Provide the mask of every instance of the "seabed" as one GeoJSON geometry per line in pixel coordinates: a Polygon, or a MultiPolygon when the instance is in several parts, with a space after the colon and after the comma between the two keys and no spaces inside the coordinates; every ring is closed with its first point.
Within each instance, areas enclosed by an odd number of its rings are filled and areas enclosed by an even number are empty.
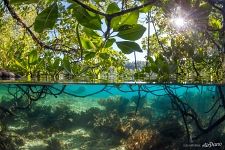
{"type": "Polygon", "coordinates": [[[209,147],[217,149],[224,149],[225,136],[224,115],[224,103],[225,88],[223,85],[161,84],[132,83],[112,84],[89,84],[84,83],[80,84],[76,83],[64,84],[41,84],[5,83],[0,85],[0,118],[1,122],[0,143],[0,149],[39,150],[139,150],[200,149],[209,147]]]}

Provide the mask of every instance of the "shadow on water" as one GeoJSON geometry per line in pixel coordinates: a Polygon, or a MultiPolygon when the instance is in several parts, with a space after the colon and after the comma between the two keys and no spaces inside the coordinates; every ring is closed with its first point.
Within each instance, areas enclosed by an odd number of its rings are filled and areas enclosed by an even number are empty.
{"type": "Polygon", "coordinates": [[[0,85],[0,130],[0,149],[10,149],[53,150],[72,149],[103,150],[108,149],[121,150],[125,149],[130,150],[146,150],[150,149],[154,150],[173,149],[199,149],[209,147],[219,149],[224,149],[225,137],[224,123],[225,117],[225,86],[217,84],[208,85],[200,84],[163,84],[131,83],[111,84],[107,83],[103,84],[85,83],[43,83],[5,83],[0,85]]]}

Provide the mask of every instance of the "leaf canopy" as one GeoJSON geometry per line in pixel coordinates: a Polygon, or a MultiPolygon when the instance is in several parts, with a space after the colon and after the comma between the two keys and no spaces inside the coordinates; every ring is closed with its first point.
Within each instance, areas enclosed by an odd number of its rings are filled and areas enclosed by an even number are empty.
{"type": "Polygon", "coordinates": [[[101,30],[101,23],[102,25],[101,18],[99,17],[100,16],[92,13],[89,13],[86,9],[76,4],[73,4],[72,9],[73,7],[74,12],[73,14],[77,20],[82,26],[95,30],[101,30]]]}
{"type": "Polygon", "coordinates": [[[138,44],[134,42],[128,41],[123,41],[121,42],[116,42],[117,45],[121,50],[124,54],[129,54],[136,51],[138,52],[142,52],[142,50],[138,44]]]}
{"type": "Polygon", "coordinates": [[[40,1],[38,0],[10,0],[10,3],[13,4],[24,4],[22,3],[27,4],[37,3],[40,1]]]}
{"type": "Polygon", "coordinates": [[[57,3],[55,3],[51,5],[45,9],[39,14],[38,15],[35,20],[34,25],[34,30],[39,33],[40,33],[47,29],[52,29],[56,23],[57,21],[58,15],[59,17],[58,7],[57,3]]]}
{"type": "Polygon", "coordinates": [[[126,40],[130,40],[134,41],[140,39],[143,35],[146,30],[146,29],[143,25],[137,24],[133,25],[124,25],[119,28],[119,32],[117,36],[121,38],[126,40]]]}

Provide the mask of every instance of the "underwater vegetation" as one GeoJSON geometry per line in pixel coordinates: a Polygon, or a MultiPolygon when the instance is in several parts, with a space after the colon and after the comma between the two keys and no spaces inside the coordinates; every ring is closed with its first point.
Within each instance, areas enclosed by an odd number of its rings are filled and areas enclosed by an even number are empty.
{"type": "Polygon", "coordinates": [[[66,149],[66,148],[62,142],[63,141],[58,140],[60,139],[55,138],[51,138],[47,143],[48,143],[48,147],[47,145],[46,150],[61,150],[66,149]]]}
{"type": "Polygon", "coordinates": [[[120,113],[122,113],[126,112],[126,110],[130,102],[130,100],[126,98],[119,96],[117,97],[111,97],[105,100],[106,99],[102,99],[98,100],[99,105],[103,106],[104,107],[106,111],[111,111],[115,110],[120,113]]]}
{"type": "Polygon", "coordinates": [[[151,102],[151,107],[154,111],[153,110],[154,114],[154,118],[159,119],[159,118],[164,116],[168,114],[169,113],[170,113],[172,112],[167,110],[172,110],[172,106],[170,102],[170,98],[167,96],[161,96],[159,97],[154,97],[151,102]]]}
{"type": "Polygon", "coordinates": [[[155,133],[153,133],[153,131],[145,129],[146,130],[138,130],[133,133],[125,142],[124,144],[127,145],[124,147],[128,150],[133,150],[144,149],[148,149],[148,146],[152,144],[153,142],[154,137],[155,139],[155,133]]]}
{"type": "Polygon", "coordinates": [[[95,149],[115,149],[138,150],[156,150],[173,149],[178,150],[183,148],[183,144],[187,144],[191,136],[194,142],[201,143],[209,141],[224,142],[225,138],[223,122],[215,126],[218,121],[223,115],[223,111],[216,109],[218,97],[215,92],[208,93],[195,90],[174,94],[173,90],[166,94],[150,96],[135,94],[126,99],[123,94],[95,99],[79,97],[74,100],[74,95],[70,94],[69,96],[62,95],[58,95],[59,92],[53,87],[20,87],[15,93],[11,92],[11,95],[1,95],[0,110],[0,149],[23,149],[44,150],[95,149]],[[54,94],[47,97],[43,94],[40,98],[39,96],[43,91],[54,94]],[[199,120],[194,120],[190,117],[185,116],[193,114],[199,120]],[[179,110],[180,106],[185,106],[184,108],[188,112],[179,110]],[[29,102],[29,98],[35,100],[29,102]],[[196,122],[200,124],[200,126],[196,125],[196,122]],[[203,127],[203,130],[198,129],[203,127]]]}
{"type": "Polygon", "coordinates": [[[134,96],[131,98],[131,102],[134,102],[137,107],[137,109],[142,109],[147,102],[147,100],[146,96],[140,96],[136,95],[138,96],[134,96]]]}
{"type": "Polygon", "coordinates": [[[37,125],[41,128],[46,128],[46,129],[50,128],[56,130],[56,131],[60,131],[64,130],[69,129],[72,127],[73,127],[74,120],[74,116],[75,112],[74,112],[66,105],[62,105],[62,104],[60,105],[55,107],[47,106],[45,107],[41,106],[37,106],[30,109],[31,110],[26,112],[27,116],[27,121],[29,122],[29,126],[31,127],[35,125],[37,125]]]}
{"type": "Polygon", "coordinates": [[[130,99],[130,100],[121,96],[118,96],[110,97],[106,99],[102,99],[98,100],[99,105],[103,106],[105,109],[105,110],[109,111],[116,110],[120,113],[125,113],[129,107],[133,104],[131,103],[134,103],[135,111],[142,110],[147,102],[147,100],[146,96],[141,96],[135,95],[137,96],[132,96],[130,99]]]}
{"type": "Polygon", "coordinates": [[[24,144],[24,142],[22,138],[18,135],[8,134],[10,133],[1,132],[0,135],[0,149],[3,150],[17,150],[18,148],[24,144]]]}

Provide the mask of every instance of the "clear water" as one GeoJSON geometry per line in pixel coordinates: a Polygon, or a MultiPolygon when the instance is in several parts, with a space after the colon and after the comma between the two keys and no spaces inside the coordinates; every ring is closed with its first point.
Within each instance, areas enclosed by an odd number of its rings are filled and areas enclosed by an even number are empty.
{"type": "Polygon", "coordinates": [[[2,83],[0,86],[0,118],[1,124],[0,145],[0,149],[32,149],[36,150],[51,149],[64,149],[73,150],[71,149],[106,150],[111,149],[118,150],[165,149],[203,148],[208,147],[223,149],[225,141],[224,113],[225,105],[225,86],[221,85],[188,84],[156,84],[136,83],[106,84],[82,83],[60,83],[56,84],[52,83],[2,83]]]}

